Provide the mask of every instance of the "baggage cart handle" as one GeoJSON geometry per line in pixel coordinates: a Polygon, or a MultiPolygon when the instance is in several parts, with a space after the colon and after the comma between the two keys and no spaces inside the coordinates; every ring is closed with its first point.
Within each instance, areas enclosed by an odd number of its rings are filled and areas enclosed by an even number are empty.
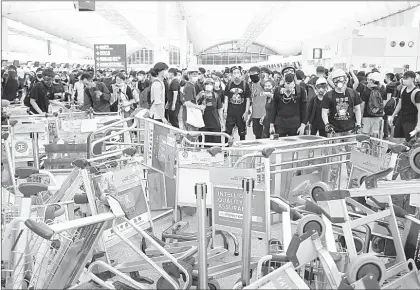
{"type": "Polygon", "coordinates": [[[54,232],[47,224],[42,223],[38,223],[32,220],[28,219],[24,222],[24,223],[26,227],[30,229],[33,232],[42,238],[47,240],[51,240],[51,239],[55,233],[54,232]]]}
{"type": "Polygon", "coordinates": [[[97,156],[93,153],[93,149],[95,145],[101,142],[103,142],[109,139],[122,134],[128,131],[131,131],[137,127],[138,123],[137,119],[130,117],[113,123],[102,127],[95,131],[89,134],[87,138],[87,157],[90,158],[93,156],[97,156]],[[111,129],[116,125],[120,124],[124,124],[128,121],[133,121],[133,122],[132,126],[123,129],[116,133],[114,133],[108,136],[105,136],[97,140],[93,141],[92,140],[93,136],[101,132],[111,129]]]}

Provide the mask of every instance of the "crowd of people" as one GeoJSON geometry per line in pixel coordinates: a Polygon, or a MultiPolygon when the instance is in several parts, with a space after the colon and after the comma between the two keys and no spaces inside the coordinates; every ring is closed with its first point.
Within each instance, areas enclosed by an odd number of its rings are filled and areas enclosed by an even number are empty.
{"type": "MultiPolygon", "coordinates": [[[[154,119],[187,130],[200,130],[214,132],[225,132],[231,136],[236,129],[241,141],[246,139],[247,129],[251,127],[256,139],[307,134],[325,136],[332,133],[336,136],[357,133],[361,133],[380,138],[403,138],[408,142],[420,129],[420,72],[407,71],[402,74],[382,73],[375,69],[369,72],[353,70],[352,65],[347,69],[328,69],[319,66],[314,75],[306,75],[303,71],[292,66],[285,66],[279,71],[271,71],[266,67],[252,67],[246,71],[239,66],[227,68],[223,71],[210,71],[200,67],[192,67],[182,70],[170,68],[164,62],[157,62],[150,71],[96,70],[89,68],[85,70],[75,70],[69,73],[56,73],[50,68],[39,68],[34,72],[26,73],[23,78],[17,76],[16,67],[12,65],[2,73],[2,99],[11,102],[23,102],[33,114],[42,114],[50,111],[50,104],[65,107],[70,103],[76,104],[81,110],[92,109],[99,112],[114,112],[121,110],[127,117],[138,107],[149,109],[149,116],[154,119]]],[[[214,143],[220,142],[220,137],[209,136],[207,142],[214,143]]]]}

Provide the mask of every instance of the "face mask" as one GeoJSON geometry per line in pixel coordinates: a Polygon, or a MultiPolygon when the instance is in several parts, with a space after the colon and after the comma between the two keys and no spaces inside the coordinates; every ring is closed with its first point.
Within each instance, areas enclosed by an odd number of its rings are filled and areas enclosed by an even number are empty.
{"type": "Polygon", "coordinates": [[[264,88],[264,91],[267,92],[272,93],[273,91],[273,89],[271,88],[264,88]]]}
{"type": "Polygon", "coordinates": [[[294,82],[294,75],[293,73],[290,73],[286,74],[284,78],[286,83],[290,83],[294,82]]]}
{"type": "Polygon", "coordinates": [[[257,75],[250,75],[250,78],[253,83],[258,83],[260,81],[260,77],[257,75]]]}
{"type": "Polygon", "coordinates": [[[198,77],[196,76],[192,77],[191,78],[192,83],[193,82],[197,82],[198,81],[198,77]]]}
{"type": "Polygon", "coordinates": [[[17,73],[13,71],[9,71],[8,75],[12,78],[15,78],[17,75],[17,73]]]}
{"type": "Polygon", "coordinates": [[[138,82],[138,80],[139,79],[135,78],[131,81],[136,82],[138,82]]]}
{"type": "Polygon", "coordinates": [[[67,79],[63,79],[60,81],[64,82],[68,82],[68,80],[67,79]]]}
{"type": "Polygon", "coordinates": [[[338,82],[336,85],[337,88],[342,89],[344,87],[344,83],[342,82],[338,82]]]}
{"type": "Polygon", "coordinates": [[[57,83],[61,80],[59,79],[54,79],[54,82],[57,83]]]}
{"type": "Polygon", "coordinates": [[[206,91],[212,91],[213,90],[213,86],[211,85],[206,85],[205,88],[206,91]]]}

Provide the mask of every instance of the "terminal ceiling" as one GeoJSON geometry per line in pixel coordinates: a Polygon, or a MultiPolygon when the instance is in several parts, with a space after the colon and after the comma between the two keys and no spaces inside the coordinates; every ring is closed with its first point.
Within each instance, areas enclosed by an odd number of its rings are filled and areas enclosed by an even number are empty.
{"type": "MultiPolygon", "coordinates": [[[[342,1],[291,1],[275,2],[251,1],[247,2],[237,1],[173,1],[167,3],[167,23],[165,37],[169,46],[177,43],[173,37],[181,26],[171,25],[177,18],[186,17],[189,39],[192,43],[196,54],[216,45],[237,39],[240,45],[246,45],[254,42],[264,45],[282,55],[292,55],[300,52],[302,43],[306,39],[344,28],[354,28],[420,4],[420,1],[356,1],[352,2],[342,1]]],[[[127,56],[143,47],[151,47],[158,41],[158,17],[159,1],[129,1],[96,2],[96,12],[80,12],[75,9],[72,1],[15,1],[2,1],[2,16],[36,29],[91,49],[96,44],[127,44],[127,56]]]]}

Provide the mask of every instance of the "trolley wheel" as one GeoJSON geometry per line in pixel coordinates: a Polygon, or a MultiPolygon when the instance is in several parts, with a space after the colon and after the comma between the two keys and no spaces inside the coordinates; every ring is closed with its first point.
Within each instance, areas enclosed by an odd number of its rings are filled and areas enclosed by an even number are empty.
{"type": "Polygon", "coordinates": [[[410,153],[409,159],[410,165],[413,170],[417,173],[420,174],[420,147],[415,149],[410,153]]]}
{"type": "Polygon", "coordinates": [[[312,201],[315,202],[314,195],[321,192],[328,191],[330,190],[328,185],[324,182],[317,182],[313,184],[312,185],[309,190],[309,194],[312,201]]]}
{"type": "Polygon", "coordinates": [[[386,269],[384,263],[377,257],[371,254],[364,253],[360,255],[355,259],[351,262],[346,271],[346,275],[348,280],[350,284],[354,283],[359,280],[368,275],[372,275],[377,282],[381,285],[385,279],[385,275],[386,269]]]}
{"type": "Polygon", "coordinates": [[[361,151],[364,153],[369,153],[371,151],[372,147],[371,143],[368,141],[362,141],[361,144],[361,151]]]}
{"type": "Polygon", "coordinates": [[[315,230],[318,234],[321,239],[325,236],[326,227],[324,222],[321,217],[318,216],[318,215],[310,214],[303,217],[303,218],[299,220],[296,232],[299,236],[307,232],[315,230]]]}
{"type": "Polygon", "coordinates": [[[220,284],[216,281],[218,280],[209,280],[208,283],[208,289],[211,290],[219,290],[221,289],[220,284]]]}
{"type": "Polygon", "coordinates": [[[112,283],[114,287],[118,290],[135,290],[137,289],[125,283],[118,281],[116,281],[112,283]]]}
{"type": "Polygon", "coordinates": [[[180,289],[180,286],[178,281],[177,278],[174,277],[170,275],[176,282],[178,285],[179,286],[175,288],[163,277],[161,277],[157,280],[156,285],[156,289],[159,290],[173,290],[180,289]]]}

